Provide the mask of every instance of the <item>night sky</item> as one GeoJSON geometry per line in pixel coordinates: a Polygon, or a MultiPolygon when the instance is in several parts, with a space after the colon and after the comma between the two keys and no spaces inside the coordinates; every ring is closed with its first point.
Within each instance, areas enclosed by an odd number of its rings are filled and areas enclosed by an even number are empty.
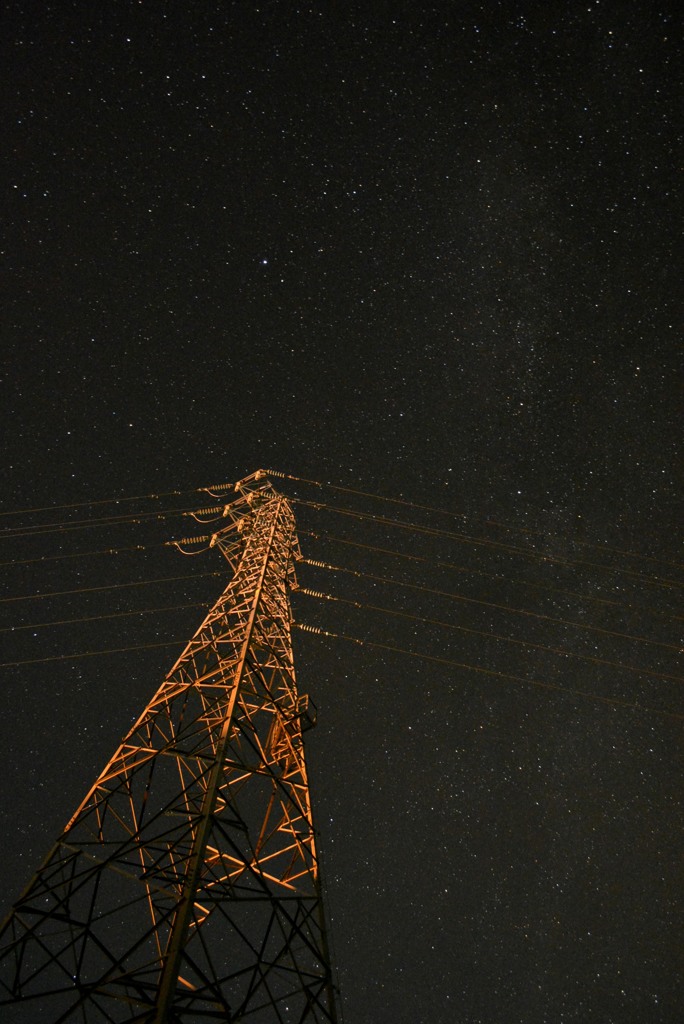
{"type": "Polygon", "coordinates": [[[2,251],[2,689],[0,840],[3,912],[16,897],[226,581],[215,550],[186,558],[165,541],[212,532],[180,512],[218,504],[201,488],[235,481],[263,466],[295,477],[272,482],[294,500],[304,556],[339,568],[300,567],[301,585],[343,600],[293,595],[295,619],[352,640],[294,631],[299,685],[318,705],[319,725],[306,736],[341,1007],[345,1024],[671,1024],[682,1019],[681,928],[681,534],[680,489],[683,50],[678,5],[653,2],[425,3],[10,2],[0,19],[2,251]]]}

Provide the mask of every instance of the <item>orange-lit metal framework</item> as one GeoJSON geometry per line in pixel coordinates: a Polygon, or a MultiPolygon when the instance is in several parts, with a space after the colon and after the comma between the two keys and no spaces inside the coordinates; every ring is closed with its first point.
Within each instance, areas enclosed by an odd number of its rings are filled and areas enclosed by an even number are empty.
{"type": "Polygon", "coordinates": [[[10,1022],[145,1022],[336,1022],[302,733],[311,722],[307,700],[298,695],[292,655],[289,590],[296,586],[294,565],[299,550],[291,506],[260,472],[235,485],[239,496],[226,508],[227,524],[214,541],[232,567],[233,578],[78,809],[0,930],[0,1019],[10,1022]]]}

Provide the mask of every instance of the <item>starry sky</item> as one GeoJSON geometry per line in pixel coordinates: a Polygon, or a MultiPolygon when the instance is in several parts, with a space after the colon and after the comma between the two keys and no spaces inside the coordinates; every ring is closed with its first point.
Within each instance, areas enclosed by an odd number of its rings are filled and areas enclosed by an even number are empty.
{"type": "Polygon", "coordinates": [[[2,893],[4,908],[15,898],[93,779],[223,584],[211,553],[186,559],[164,541],[207,530],[176,512],[217,503],[201,490],[270,466],[297,479],[273,481],[295,500],[304,556],[339,568],[300,567],[302,585],[344,600],[293,595],[296,620],[367,643],[295,632],[298,678],[320,709],[308,752],[345,1024],[499,1024],[675,1022],[681,1018],[679,830],[681,722],[681,559],[680,492],[682,40],[677,4],[652,2],[259,3],[8,0],[0,20],[2,245],[3,591],[2,893]],[[63,655],[168,642],[171,646],[71,659],[63,655]],[[95,620],[46,629],[35,624],[76,618],[95,620]]]}

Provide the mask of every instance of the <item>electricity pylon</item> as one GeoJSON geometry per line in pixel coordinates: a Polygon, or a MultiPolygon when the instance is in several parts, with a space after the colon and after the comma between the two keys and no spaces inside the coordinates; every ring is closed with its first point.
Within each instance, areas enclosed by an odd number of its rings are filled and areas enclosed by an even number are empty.
{"type": "Polygon", "coordinates": [[[336,1016],[302,734],[312,720],[308,699],[297,694],[292,652],[289,590],[296,586],[293,561],[299,556],[294,517],[287,501],[260,472],[235,485],[240,497],[226,507],[228,523],[213,539],[232,567],[234,577],[99,777],[0,930],[0,1019],[11,1024],[54,1022],[164,1024],[192,1022],[336,1022],[336,1016]]]}

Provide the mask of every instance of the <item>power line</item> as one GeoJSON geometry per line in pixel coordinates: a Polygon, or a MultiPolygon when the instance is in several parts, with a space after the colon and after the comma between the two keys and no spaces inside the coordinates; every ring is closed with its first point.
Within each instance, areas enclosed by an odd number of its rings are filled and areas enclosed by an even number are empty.
{"type": "MultiPolygon", "coordinates": [[[[631,672],[682,682],[680,677],[620,663],[589,655],[579,654],[563,648],[555,648],[521,639],[409,613],[315,591],[302,587],[298,591],[303,594],[420,622],[518,645],[564,657],[570,657],[631,672]]],[[[203,603],[194,602],[178,605],[139,609],[102,615],[48,621],[1,628],[0,632],[16,632],[21,630],[36,629],[60,625],[70,625],[129,616],[173,611],[190,608],[204,607],[203,603]]],[[[483,603],[475,600],[421,586],[314,561],[306,560],[307,564],[374,580],[386,584],[420,590],[434,595],[483,603]]],[[[177,579],[193,579],[193,575],[159,580],[62,592],[68,594],[100,590],[109,590],[177,579]]],[[[610,633],[630,639],[656,643],[645,638],[631,635],[610,633]]],[[[506,610],[538,617],[536,613],[521,609],[513,609],[506,606],[506,610]]],[[[568,623],[568,620],[551,620],[591,628],[586,624],[568,623]]],[[[222,574],[216,573],[201,574],[205,576],[217,576],[222,574]]],[[[676,649],[674,645],[662,645],[676,649]]],[[[43,597],[56,595],[38,595],[43,597]]]]}
{"type": "Polygon", "coordinates": [[[377,516],[315,502],[294,498],[291,502],[319,510],[323,509],[358,519],[373,521],[385,526],[400,528],[431,536],[448,538],[461,543],[498,549],[514,555],[566,566],[580,566],[597,569],[605,572],[624,575],[659,587],[678,588],[684,587],[684,582],[639,573],[632,570],[579,560],[570,560],[531,551],[483,538],[476,538],[468,535],[393,519],[389,517],[377,516]]]}
{"type": "Polygon", "coordinates": [[[72,625],[132,616],[179,610],[183,609],[205,607],[203,603],[194,602],[180,605],[141,609],[110,613],[103,615],[74,618],[13,626],[0,628],[0,633],[43,628],[55,626],[72,625]]]}
{"type": "MultiPolygon", "coordinates": [[[[332,542],[409,560],[501,582],[513,583],[532,589],[545,591],[579,599],[585,602],[599,603],[632,611],[637,610],[634,606],[608,598],[585,594],[536,582],[500,574],[487,573],[482,570],[386,548],[334,536],[300,529],[298,535],[327,540],[332,542]]],[[[42,556],[29,559],[14,559],[0,563],[0,567],[7,567],[103,555],[148,550],[156,547],[208,541],[208,537],[195,537],[175,541],[106,549],[57,555],[42,556]]],[[[44,594],[0,598],[0,603],[65,595],[101,589],[116,589],[117,584],[111,587],[89,588],[44,594]]],[[[651,612],[659,617],[678,619],[682,618],[652,607],[651,612]]],[[[164,581],[151,580],[117,585],[124,587],[164,581]]],[[[194,577],[172,577],[167,580],[177,580],[194,577]]],[[[213,573],[204,573],[197,576],[213,575],[213,573]]]]}
{"type": "MultiPolygon", "coordinates": [[[[610,635],[671,648],[679,650],[677,645],[665,644],[646,638],[609,630],[587,624],[561,619],[522,609],[516,609],[509,606],[466,597],[389,579],[339,567],[329,567],[344,572],[366,576],[382,582],[411,587],[454,599],[496,608],[584,629],[588,629],[610,635]]],[[[87,552],[48,556],[30,559],[16,560],[0,563],[4,567],[49,562],[61,560],[146,550],[167,544],[136,545],[122,548],[113,548],[87,552]]],[[[332,537],[328,537],[331,541],[377,551],[381,553],[427,562],[435,565],[488,576],[476,570],[463,569],[450,563],[436,562],[417,556],[332,537]]],[[[317,538],[317,534],[306,531],[299,532],[317,538]]]]}
{"type": "Polygon", "coordinates": [[[197,578],[225,575],[220,572],[206,572],[173,577],[168,577],[117,584],[80,588],[58,592],[50,592],[39,594],[15,596],[0,599],[0,603],[4,603],[43,599],[78,594],[121,589],[170,582],[199,579],[197,578]]]}
{"type": "MultiPolygon", "coordinates": [[[[679,569],[684,569],[684,565],[680,563],[609,545],[580,540],[572,538],[570,543],[599,550],[666,565],[679,569]]],[[[544,537],[565,542],[565,538],[556,534],[545,534],[541,531],[532,530],[528,528],[507,524],[491,519],[486,519],[483,524],[514,532],[523,533],[527,535],[544,537]]]]}
{"type": "MultiPolygon", "coordinates": [[[[326,534],[320,534],[309,531],[299,530],[299,536],[308,536],[314,539],[324,539],[331,542],[363,549],[407,560],[420,562],[428,565],[494,580],[514,583],[534,589],[541,589],[567,596],[578,598],[584,601],[600,602],[633,612],[641,610],[631,605],[578,593],[505,576],[486,573],[481,570],[464,567],[453,563],[436,560],[413,554],[379,547],[326,534]]],[[[366,575],[359,571],[341,567],[333,566],[310,559],[304,558],[303,563],[338,570],[351,574],[366,575]]],[[[658,617],[680,621],[682,617],[650,608],[650,613],[658,617]]],[[[400,585],[408,585],[384,578],[377,578],[387,582],[394,582],[400,585]]],[[[442,594],[441,590],[433,593],[442,594]]]]}
{"type": "Polygon", "coordinates": [[[11,539],[27,537],[37,537],[55,533],[62,533],[91,528],[102,528],[108,526],[139,524],[149,521],[162,520],[169,518],[175,515],[184,514],[192,510],[184,509],[170,509],[164,512],[135,513],[128,516],[104,517],[98,519],[50,524],[42,524],[30,527],[22,527],[14,529],[0,531],[0,539],[11,539]]]}
{"type": "MultiPolygon", "coordinates": [[[[312,597],[323,599],[419,622],[517,645],[563,657],[570,657],[597,664],[659,678],[683,682],[681,677],[612,661],[590,655],[580,654],[561,648],[555,648],[530,641],[421,616],[395,609],[386,608],[334,595],[326,594],[303,587],[299,592],[312,597]]],[[[55,620],[0,628],[0,632],[10,632],[100,621],[123,617],[203,607],[203,603],[193,602],[179,605],[139,609],[102,615],[55,620]]],[[[437,595],[460,599],[460,595],[449,594],[420,586],[338,567],[324,566],[329,569],[369,578],[384,583],[416,589],[437,595]]],[[[530,613],[525,610],[506,608],[512,611],[541,617],[535,613],[530,613]]],[[[644,640],[644,638],[612,633],[629,639],[644,640]]],[[[103,587],[90,589],[116,589],[103,587]]],[[[568,620],[551,620],[566,623],[568,620]]],[[[569,623],[585,626],[586,624],[569,623]]],[[[207,575],[220,575],[215,573],[207,575]]],[[[645,640],[652,643],[658,642],[645,640]]]]}
{"type": "Polygon", "coordinates": [[[155,542],[157,543],[142,545],[135,545],[126,547],[103,549],[95,551],[82,552],[58,555],[43,556],[35,558],[12,560],[0,563],[0,567],[16,566],[30,564],[103,555],[111,555],[129,552],[148,550],[154,548],[165,546],[165,542],[155,542]]]}
{"type": "Polygon", "coordinates": [[[417,615],[399,610],[377,606],[311,590],[307,588],[299,588],[299,593],[316,598],[342,603],[351,606],[448,629],[513,644],[563,657],[568,657],[656,678],[684,683],[683,677],[628,665],[589,655],[576,653],[563,648],[555,648],[533,642],[460,625],[417,615]]]}
{"type": "MultiPolygon", "coordinates": [[[[154,542],[149,544],[72,553],[68,554],[43,556],[29,559],[16,559],[0,563],[0,567],[7,567],[61,560],[88,557],[106,554],[116,554],[134,551],[148,550],[162,546],[167,547],[174,546],[178,548],[180,544],[194,544],[206,542],[210,543],[213,539],[211,535],[196,537],[187,537],[161,542],[154,542]]],[[[220,531],[222,538],[229,532],[237,527],[233,522],[220,531]]]]}
{"type": "MultiPolygon", "coordinates": [[[[650,638],[609,630],[586,623],[582,623],[551,616],[526,609],[515,608],[511,606],[469,597],[451,592],[442,591],[416,584],[407,583],[393,579],[346,568],[318,563],[320,567],[353,575],[362,576],[377,581],[420,591],[465,603],[477,605],[526,616],[563,625],[567,625],[614,637],[618,637],[678,651],[682,650],[680,644],[671,644],[654,640],[650,638]]],[[[309,564],[317,565],[316,561],[309,564]]]]}
{"type": "Polygon", "coordinates": [[[457,518],[468,519],[465,514],[459,513],[409,501],[405,499],[384,496],[348,487],[302,478],[272,470],[265,470],[266,475],[308,484],[319,487],[356,495],[431,512],[442,514],[457,518]]]}
{"type": "MultiPolygon", "coordinates": [[[[184,490],[174,490],[135,496],[115,497],[83,502],[30,507],[0,512],[0,518],[10,516],[91,507],[135,501],[158,500],[169,497],[175,497],[193,494],[210,494],[217,491],[233,491],[235,486],[232,482],[184,490]]],[[[355,488],[304,478],[274,470],[264,470],[265,475],[280,479],[289,480],[321,488],[421,510],[464,520],[472,519],[472,516],[435,506],[413,502],[406,499],[383,495],[355,488]]],[[[570,543],[584,547],[589,547],[599,551],[608,551],[639,559],[682,568],[681,563],[607,545],[571,538],[570,543]]],[[[546,536],[564,541],[565,538],[503,523],[494,519],[483,519],[484,524],[529,535],[546,536]]]]}
{"type": "MultiPolygon", "coordinates": [[[[640,610],[633,605],[611,599],[588,595],[529,580],[512,577],[502,573],[496,574],[473,568],[410,553],[363,543],[333,536],[327,533],[320,533],[298,529],[298,535],[354,547],[428,565],[499,582],[512,583],[535,590],[539,590],[579,599],[584,602],[598,603],[631,611],[640,610]]],[[[650,612],[659,617],[680,620],[679,616],[673,615],[656,608],[649,608],[650,612]]],[[[315,561],[304,558],[304,562],[316,563],[315,561]]]]}
{"type": "Polygon", "coordinates": [[[149,649],[171,646],[177,646],[183,642],[177,639],[169,640],[151,643],[120,648],[81,652],[55,656],[50,656],[42,658],[0,663],[0,668],[18,667],[28,665],[71,660],[121,653],[125,653],[149,649]]]}
{"type": "Polygon", "coordinates": [[[515,675],[431,655],[424,654],[391,645],[363,639],[325,630],[294,621],[293,626],[302,631],[333,638],[345,640],[363,646],[389,651],[414,658],[510,681],[562,693],[565,695],[584,698],[610,705],[614,705],[646,713],[658,715],[684,721],[684,714],[645,706],[638,704],[561,686],[550,682],[515,675]]]}
{"type": "MultiPolygon", "coordinates": [[[[267,475],[312,485],[321,488],[333,490],[382,501],[401,505],[465,520],[472,519],[471,516],[438,507],[426,505],[378,494],[324,482],[316,481],[272,470],[265,470],[267,475]]],[[[680,569],[684,567],[679,563],[632,551],[572,538],[569,543],[602,551],[607,551],[675,567],[680,569]]],[[[550,534],[546,535],[539,531],[534,531],[524,528],[501,523],[496,520],[484,519],[484,525],[491,525],[501,528],[539,536],[546,536],[565,541],[565,538],[550,534]]]]}
{"type": "MultiPolygon", "coordinates": [[[[482,667],[409,650],[391,645],[349,636],[345,634],[335,633],[295,621],[292,626],[302,631],[332,638],[345,640],[361,646],[384,650],[430,662],[473,672],[530,686],[542,688],[570,696],[578,697],[642,712],[684,721],[684,714],[649,707],[638,704],[562,686],[545,681],[527,678],[482,667]]],[[[1,663],[0,668],[8,668],[65,661],[174,646],[178,646],[181,642],[177,638],[145,644],[104,650],[80,652],[63,655],[1,663]]]]}
{"type": "Polygon", "coordinates": [[[213,490],[230,490],[234,489],[234,484],[220,484],[188,490],[173,490],[168,492],[152,493],[146,495],[130,496],[120,498],[116,497],[84,502],[34,507],[0,512],[0,517],[48,511],[58,511],[69,509],[92,507],[109,504],[115,504],[132,501],[155,500],[175,496],[182,496],[188,494],[194,494],[209,493],[213,490]]]}

